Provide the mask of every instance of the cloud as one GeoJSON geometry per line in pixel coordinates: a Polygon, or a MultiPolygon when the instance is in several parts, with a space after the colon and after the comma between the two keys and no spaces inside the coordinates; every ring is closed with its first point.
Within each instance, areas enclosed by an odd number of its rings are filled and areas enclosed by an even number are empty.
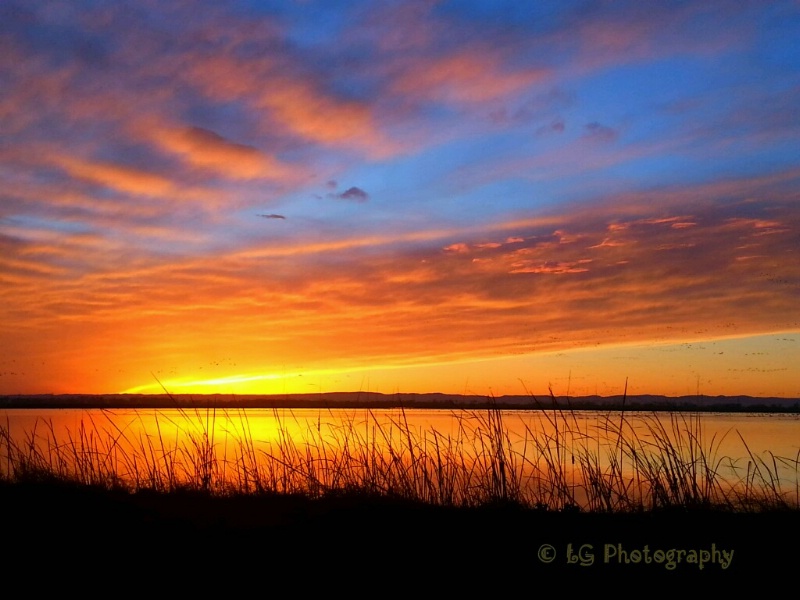
{"type": "Polygon", "coordinates": [[[178,187],[168,178],[145,170],[104,162],[83,160],[66,156],[58,156],[52,159],[71,175],[84,180],[115,190],[136,195],[149,196],[165,196],[176,192],[178,187]]]}
{"type": "Polygon", "coordinates": [[[369,195],[363,190],[355,186],[349,188],[343,192],[339,193],[332,193],[328,194],[329,197],[343,200],[347,200],[362,203],[368,201],[369,195]]]}
{"type": "Polygon", "coordinates": [[[469,246],[464,243],[455,243],[447,246],[443,249],[445,252],[460,253],[465,253],[469,252],[469,246]]]}
{"type": "Polygon", "coordinates": [[[542,71],[527,69],[511,71],[504,67],[502,58],[496,52],[486,48],[467,49],[437,57],[426,56],[419,61],[409,61],[403,68],[401,73],[393,82],[393,88],[402,93],[437,101],[460,104],[483,103],[505,97],[518,92],[545,78],[546,74],[542,71]]]}
{"type": "MultiPolygon", "coordinates": [[[[175,75],[191,86],[199,88],[206,97],[215,101],[243,103],[261,116],[261,128],[264,133],[278,132],[295,142],[299,141],[369,152],[371,156],[386,157],[396,154],[401,147],[383,132],[370,104],[337,95],[327,83],[324,75],[314,73],[288,50],[283,56],[276,55],[273,49],[267,49],[258,57],[244,58],[233,49],[221,48],[217,54],[198,56],[189,48],[185,59],[189,67],[175,75]]],[[[249,44],[253,40],[242,40],[242,44],[249,44]]]]}
{"type": "MultiPolygon", "coordinates": [[[[3,287],[0,314],[3,323],[15,323],[23,314],[27,328],[50,342],[66,338],[88,350],[81,357],[91,365],[104,354],[128,364],[121,349],[167,368],[181,357],[200,357],[212,341],[244,357],[257,354],[262,364],[334,365],[371,363],[396,364],[416,360],[444,360],[641,341],[674,340],[784,330],[796,321],[796,296],[800,278],[797,262],[784,259],[795,251],[800,212],[794,197],[798,175],[766,180],[732,180],[723,185],[643,192],[635,205],[622,196],[580,211],[573,208],[551,216],[458,230],[417,231],[397,237],[378,232],[370,239],[340,237],[319,244],[318,232],[292,240],[293,248],[279,240],[252,241],[250,247],[178,257],[116,255],[100,265],[90,257],[97,254],[96,246],[73,246],[72,255],[86,255],[88,270],[71,279],[60,276],[60,252],[5,239],[0,266],[10,285],[3,287]],[[662,194],[678,199],[671,207],[657,203],[662,194]],[[271,315],[269,325],[262,325],[265,310],[271,315]],[[693,227],[673,227],[691,220],[693,227]],[[30,261],[42,268],[28,271],[30,261]],[[370,344],[358,344],[367,334],[370,344]]],[[[17,336],[15,345],[30,338],[17,336]]]]}
{"type": "Polygon", "coordinates": [[[380,156],[388,156],[397,152],[397,146],[379,131],[376,121],[368,105],[353,101],[340,99],[326,93],[312,82],[294,79],[287,75],[269,85],[269,90],[258,99],[257,104],[272,112],[275,123],[286,127],[293,133],[307,139],[324,144],[337,145],[353,145],[368,149],[380,156]]]}
{"type": "Polygon", "coordinates": [[[513,274],[524,273],[547,274],[567,274],[584,273],[589,271],[588,267],[582,266],[592,262],[592,259],[582,259],[582,260],[566,262],[548,261],[541,263],[537,263],[533,261],[525,261],[513,263],[509,272],[513,274]]]}
{"type": "Polygon", "coordinates": [[[612,64],[636,63],[659,57],[678,56],[714,56],[738,44],[752,42],[754,24],[758,22],[758,2],[731,3],[727,0],[713,0],[700,5],[689,3],[677,6],[664,4],[650,5],[623,3],[595,4],[588,8],[572,10],[569,18],[562,20],[562,26],[551,31],[546,41],[552,45],[571,46],[577,50],[576,64],[582,69],[593,70],[612,64]],[[720,15],[725,15],[725,27],[719,26],[720,15]]]}
{"type": "Polygon", "coordinates": [[[596,122],[591,122],[584,127],[584,136],[589,139],[604,142],[611,142],[616,140],[618,133],[613,129],[596,122]]]}
{"type": "Polygon", "coordinates": [[[154,129],[150,133],[158,145],[165,150],[183,157],[190,164],[200,168],[208,169],[231,178],[251,179],[260,178],[269,178],[282,179],[287,177],[292,171],[274,158],[267,156],[254,147],[231,142],[215,132],[199,127],[154,129]]]}
{"type": "Polygon", "coordinates": [[[272,213],[274,214],[259,214],[256,216],[261,217],[267,219],[277,219],[284,220],[287,218],[283,215],[277,214],[272,213]]]}
{"type": "Polygon", "coordinates": [[[536,135],[544,135],[550,133],[563,133],[566,128],[565,121],[559,118],[552,121],[547,125],[538,127],[536,130],[536,135]]]}

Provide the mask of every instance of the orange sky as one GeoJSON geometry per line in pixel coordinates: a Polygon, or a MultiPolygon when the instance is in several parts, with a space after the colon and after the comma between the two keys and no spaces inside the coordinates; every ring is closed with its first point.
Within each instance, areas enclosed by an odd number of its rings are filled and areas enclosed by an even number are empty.
{"type": "Polygon", "coordinates": [[[271,12],[240,3],[198,11],[115,6],[77,12],[69,3],[33,8],[15,4],[3,28],[0,173],[0,394],[150,392],[203,393],[284,393],[318,391],[438,392],[484,394],[542,393],[617,394],[629,379],[629,392],[680,395],[697,393],[800,397],[800,164],[797,159],[800,58],[774,39],[792,39],[800,21],[791,3],[736,8],[715,0],[718,10],[660,7],[652,13],[628,5],[484,16],[478,3],[450,10],[440,6],[331,8],[324,25],[289,7],[271,12]]]}

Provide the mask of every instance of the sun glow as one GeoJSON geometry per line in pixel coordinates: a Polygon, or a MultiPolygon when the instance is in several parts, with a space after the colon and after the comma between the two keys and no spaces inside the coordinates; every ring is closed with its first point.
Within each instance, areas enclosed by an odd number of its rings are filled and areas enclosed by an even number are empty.
{"type": "Polygon", "coordinates": [[[263,374],[259,375],[234,375],[203,380],[186,378],[163,380],[157,380],[153,383],[133,387],[120,392],[125,394],[158,393],[165,391],[171,393],[185,393],[207,394],[224,393],[247,394],[275,394],[287,392],[286,383],[302,376],[301,374],[263,374]]]}
{"type": "Polygon", "coordinates": [[[557,394],[581,396],[594,394],[607,395],[621,394],[626,386],[630,394],[662,393],[671,396],[698,394],[796,397],[799,392],[792,367],[800,358],[800,350],[795,341],[799,332],[701,340],[682,343],[624,344],[594,348],[576,348],[553,352],[482,358],[470,357],[459,360],[432,360],[408,364],[357,365],[352,367],[295,369],[280,372],[220,374],[214,377],[190,376],[163,378],[154,373],[152,382],[127,388],[120,393],[140,394],[145,393],[258,395],[311,394],[330,392],[377,392],[387,394],[436,391],[449,394],[494,395],[547,394],[550,388],[557,394]]]}

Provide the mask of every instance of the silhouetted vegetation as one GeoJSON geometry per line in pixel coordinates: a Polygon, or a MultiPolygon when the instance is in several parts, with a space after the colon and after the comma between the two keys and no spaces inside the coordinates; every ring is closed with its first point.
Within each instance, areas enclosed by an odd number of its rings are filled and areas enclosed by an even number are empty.
{"type": "Polygon", "coordinates": [[[331,428],[320,422],[298,436],[284,417],[274,442],[258,441],[251,432],[246,410],[179,410],[180,418],[156,412],[155,429],[135,430],[102,411],[105,420],[82,419],[78,428],[63,436],[46,420],[21,437],[0,424],[0,500],[6,516],[2,539],[13,551],[6,563],[8,573],[27,567],[31,556],[59,582],[70,581],[90,564],[93,579],[113,586],[122,581],[150,590],[150,581],[137,579],[135,569],[165,564],[175,589],[207,592],[214,586],[230,594],[232,585],[277,577],[327,591],[361,585],[448,592],[493,593],[518,591],[520,573],[535,587],[545,581],[567,582],[573,592],[578,581],[595,582],[640,575],[651,581],[711,581],[716,586],[794,564],[792,556],[773,543],[775,531],[800,534],[797,479],[800,456],[763,458],[750,453],[746,464],[738,465],[719,455],[719,438],[706,439],[699,415],[609,412],[592,428],[555,403],[544,414],[542,429],[527,428],[520,440],[506,426],[507,413],[497,407],[458,413],[455,433],[413,429],[401,408],[386,422],[372,412],[330,411],[331,428]],[[605,558],[605,548],[670,552],[724,550],[736,556],[723,569],[720,560],[704,569],[684,561],[674,572],[660,563],[634,563],[605,558]],[[200,566],[234,576],[185,578],[200,566]],[[558,560],[547,563],[538,553],[543,546],[554,547],[558,560]],[[595,563],[569,562],[580,547],[595,563]],[[223,429],[233,445],[219,438],[223,429]],[[178,437],[166,435],[180,425],[178,437]]]}
{"type": "Polygon", "coordinates": [[[719,454],[721,439],[705,436],[699,414],[606,412],[594,427],[579,422],[575,413],[554,403],[537,430],[526,424],[522,437],[510,433],[504,422],[506,412],[497,408],[457,412],[456,432],[421,431],[410,427],[403,408],[387,420],[379,420],[371,410],[357,421],[352,411],[331,411],[330,422],[293,434],[275,411],[279,435],[267,444],[253,438],[245,410],[181,409],[179,421],[158,415],[147,433],[135,433],[106,414],[105,422],[81,421],[78,429],[60,438],[49,421],[41,421],[22,437],[13,437],[7,426],[0,426],[0,473],[5,481],[59,480],[109,489],[161,492],[193,490],[219,495],[263,493],[301,495],[312,499],[345,492],[453,507],[509,504],[552,511],[629,512],[679,507],[702,507],[741,511],[798,507],[798,472],[800,457],[755,456],[741,439],[749,458],[745,465],[719,454]],[[222,425],[227,441],[214,437],[222,425]],[[162,430],[171,430],[175,436],[167,440],[162,430]],[[789,484],[785,472],[794,474],[789,484]]]}

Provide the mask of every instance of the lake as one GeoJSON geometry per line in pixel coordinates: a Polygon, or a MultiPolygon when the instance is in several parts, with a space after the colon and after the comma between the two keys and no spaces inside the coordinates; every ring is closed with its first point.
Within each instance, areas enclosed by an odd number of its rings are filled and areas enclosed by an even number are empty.
{"type": "Polygon", "coordinates": [[[758,501],[798,503],[800,444],[800,415],[765,413],[641,413],[637,412],[391,409],[9,409],[0,411],[0,468],[2,472],[42,467],[86,482],[168,490],[183,486],[225,491],[274,491],[318,494],[331,489],[358,487],[381,493],[396,493],[442,504],[475,504],[507,497],[550,508],[577,506],[589,510],[622,509],[668,503],[678,504],[706,500],[739,506],[758,501]]]}

